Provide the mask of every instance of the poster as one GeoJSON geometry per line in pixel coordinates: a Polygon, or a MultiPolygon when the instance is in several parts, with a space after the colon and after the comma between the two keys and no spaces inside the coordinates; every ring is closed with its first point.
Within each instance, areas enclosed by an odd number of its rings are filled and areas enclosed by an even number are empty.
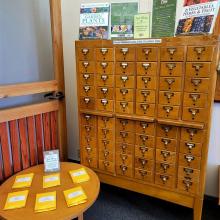
{"type": "Polygon", "coordinates": [[[134,16],[134,38],[138,39],[145,38],[150,38],[151,33],[150,22],[150,13],[145,13],[147,14],[139,14],[134,16]]]}

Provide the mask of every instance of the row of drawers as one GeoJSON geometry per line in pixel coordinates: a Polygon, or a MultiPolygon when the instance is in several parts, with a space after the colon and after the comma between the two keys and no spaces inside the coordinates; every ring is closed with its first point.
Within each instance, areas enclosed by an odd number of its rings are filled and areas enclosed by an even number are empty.
{"type": "Polygon", "coordinates": [[[166,61],[184,61],[186,56],[187,61],[211,61],[213,56],[214,46],[206,46],[203,45],[199,46],[190,46],[186,47],[182,46],[162,47],[160,49],[156,47],[140,47],[136,48],[132,46],[130,47],[126,47],[106,48],[78,48],[77,52],[79,60],[92,60],[96,57],[96,60],[100,60],[113,61],[114,59],[119,60],[133,61],[134,60],[143,61],[147,60],[148,61],[155,61],[159,60],[166,61]]]}

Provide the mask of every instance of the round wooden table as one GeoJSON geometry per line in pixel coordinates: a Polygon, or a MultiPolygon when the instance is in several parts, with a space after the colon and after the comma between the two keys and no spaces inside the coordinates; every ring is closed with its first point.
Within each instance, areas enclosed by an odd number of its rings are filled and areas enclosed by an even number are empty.
{"type": "Polygon", "coordinates": [[[2,216],[4,219],[19,220],[26,220],[24,219],[33,220],[39,220],[70,219],[77,218],[81,220],[83,219],[83,214],[95,201],[99,193],[100,186],[100,182],[97,176],[93,171],[88,168],[78,164],[67,162],[62,162],[61,164],[60,175],[61,185],[59,186],[43,189],[43,185],[44,165],[38,165],[27,169],[22,171],[11,177],[0,186],[0,220],[2,216]],[[34,210],[36,195],[38,193],[50,192],[51,191],[57,191],[57,206],[56,210],[39,213],[35,213],[34,210]],[[12,210],[3,210],[6,200],[8,193],[13,192],[24,190],[25,189],[29,189],[29,193],[26,204],[25,208],[16,209],[12,210]],[[88,198],[86,203],[75,206],[68,208],[62,191],[81,185],[85,192],[88,198]],[[12,189],[13,184],[16,176],[21,174],[30,173],[32,172],[34,173],[34,177],[30,188],[12,189]],[[84,167],[90,176],[90,180],[86,182],[78,184],[73,183],[68,171],[84,167]]]}

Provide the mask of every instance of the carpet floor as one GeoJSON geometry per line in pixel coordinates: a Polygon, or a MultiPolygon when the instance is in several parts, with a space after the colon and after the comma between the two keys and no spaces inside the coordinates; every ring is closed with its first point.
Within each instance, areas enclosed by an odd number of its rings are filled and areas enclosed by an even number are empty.
{"type": "MultiPolygon", "coordinates": [[[[157,199],[133,192],[122,189],[104,184],[102,184],[99,196],[97,200],[93,205],[84,215],[84,220],[193,220],[193,214],[192,209],[187,208],[168,202],[157,199]]],[[[203,220],[220,220],[220,208],[215,200],[205,200],[203,210],[203,220]]]]}

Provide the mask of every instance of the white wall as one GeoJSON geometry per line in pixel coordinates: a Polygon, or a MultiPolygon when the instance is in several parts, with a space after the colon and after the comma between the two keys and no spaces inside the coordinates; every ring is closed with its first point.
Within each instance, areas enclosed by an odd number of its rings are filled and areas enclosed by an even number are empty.
{"type": "MultiPolygon", "coordinates": [[[[63,30],[64,61],[65,73],[66,90],[67,114],[68,138],[69,152],[69,158],[76,160],[78,159],[79,140],[78,133],[78,124],[77,101],[77,94],[75,62],[75,54],[74,41],[78,39],[79,19],[79,9],[81,3],[98,2],[110,2],[112,1],[96,0],[76,0],[72,1],[66,0],[62,0],[62,8],[63,30]]],[[[207,174],[206,194],[213,196],[218,196],[218,166],[220,163],[220,122],[220,104],[215,104],[214,107],[213,120],[213,124],[211,134],[210,146],[208,163],[207,174]]],[[[151,11],[152,5],[152,0],[139,0],[140,11],[142,13],[151,11]]],[[[181,0],[177,0],[177,5],[180,6],[183,1],[181,0]]],[[[180,7],[177,7],[177,14],[181,13],[180,7]]],[[[127,2],[125,1],[121,0],[123,2],[127,2]]]]}

